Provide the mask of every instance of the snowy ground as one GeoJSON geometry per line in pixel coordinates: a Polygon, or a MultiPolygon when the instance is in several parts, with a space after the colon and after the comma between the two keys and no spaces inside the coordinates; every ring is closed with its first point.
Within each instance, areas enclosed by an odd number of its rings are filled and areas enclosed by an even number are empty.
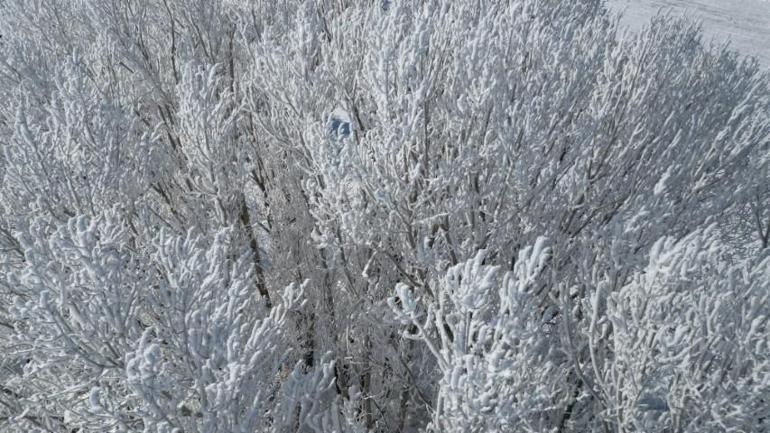
{"type": "Polygon", "coordinates": [[[660,10],[701,20],[707,35],[718,41],[730,41],[732,47],[745,54],[756,56],[766,68],[770,68],[770,0],[608,0],[610,4],[618,10],[625,10],[625,21],[631,28],[639,28],[660,10]]]}

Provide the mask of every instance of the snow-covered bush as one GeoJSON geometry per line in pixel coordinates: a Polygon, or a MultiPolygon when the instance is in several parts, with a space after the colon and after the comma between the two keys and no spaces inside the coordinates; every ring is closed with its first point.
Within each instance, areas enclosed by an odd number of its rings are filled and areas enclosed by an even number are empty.
{"type": "Polygon", "coordinates": [[[474,258],[449,269],[445,278],[436,284],[438,301],[434,304],[415,297],[414,290],[404,285],[398,286],[398,297],[389,301],[397,316],[409,324],[404,336],[422,341],[436,358],[440,374],[433,419],[427,430],[439,432],[461,432],[548,431],[563,417],[571,392],[567,354],[560,349],[558,329],[554,326],[555,310],[541,316],[540,309],[548,277],[547,265],[550,255],[545,239],[539,239],[535,245],[522,250],[515,271],[501,274],[499,266],[484,265],[485,253],[481,252],[474,258]]]}
{"type": "Polygon", "coordinates": [[[681,240],[663,238],[653,246],[647,266],[635,275],[617,292],[606,294],[606,313],[602,315],[595,330],[609,354],[600,367],[602,393],[611,404],[605,415],[608,421],[627,431],[734,432],[768,430],[770,403],[767,398],[770,389],[770,260],[733,263],[727,258],[713,227],[697,231],[681,240]]]}
{"type": "Polygon", "coordinates": [[[14,286],[17,296],[12,311],[19,327],[13,340],[15,352],[27,359],[22,375],[12,382],[21,392],[29,390],[35,393],[25,397],[38,403],[27,418],[33,416],[49,428],[83,428],[91,430],[200,431],[214,432],[255,431],[270,425],[268,415],[276,399],[288,347],[283,333],[288,324],[287,314],[301,304],[302,287],[287,287],[281,303],[268,310],[256,291],[254,269],[249,250],[234,250],[232,229],[223,229],[209,239],[192,229],[184,236],[170,236],[162,232],[153,242],[154,254],[150,257],[138,256],[128,228],[114,211],[95,218],[77,216],[48,236],[40,222],[32,223],[29,234],[20,238],[25,252],[25,266],[14,286]],[[50,414],[65,410],[70,416],[60,420],[50,414]],[[53,394],[45,387],[55,385],[61,390],[53,394]]]}
{"type": "Polygon", "coordinates": [[[705,44],[696,24],[658,16],[641,33],[627,33],[600,0],[439,0],[413,1],[291,0],[276,2],[245,0],[0,0],[0,313],[0,431],[382,432],[401,431],[760,431],[764,429],[767,272],[770,99],[767,76],[756,63],[726,49],[705,44]]]}

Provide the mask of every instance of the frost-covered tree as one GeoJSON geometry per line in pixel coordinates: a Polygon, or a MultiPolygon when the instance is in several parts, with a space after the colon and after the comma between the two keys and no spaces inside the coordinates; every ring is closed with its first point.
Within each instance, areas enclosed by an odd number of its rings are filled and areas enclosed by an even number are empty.
{"type": "Polygon", "coordinates": [[[254,1],[249,0],[0,1],[0,201],[0,431],[293,432],[498,431],[502,432],[767,431],[768,209],[770,121],[770,81],[755,61],[703,41],[697,24],[658,16],[640,33],[628,33],[601,0],[254,1]]]}

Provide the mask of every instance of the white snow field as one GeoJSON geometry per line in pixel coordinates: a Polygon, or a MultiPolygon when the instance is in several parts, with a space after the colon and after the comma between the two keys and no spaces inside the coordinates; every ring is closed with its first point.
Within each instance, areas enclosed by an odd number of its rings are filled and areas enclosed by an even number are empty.
{"type": "Polygon", "coordinates": [[[632,28],[638,29],[648,22],[650,18],[660,11],[685,16],[702,21],[705,34],[718,42],[730,42],[731,47],[747,55],[755,56],[765,68],[770,68],[770,1],[766,0],[609,0],[610,5],[617,10],[625,11],[624,22],[632,28]]]}

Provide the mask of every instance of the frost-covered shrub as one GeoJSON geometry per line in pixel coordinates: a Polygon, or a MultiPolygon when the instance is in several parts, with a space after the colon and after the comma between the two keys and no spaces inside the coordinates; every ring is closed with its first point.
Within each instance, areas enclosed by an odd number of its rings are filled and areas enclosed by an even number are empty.
{"type": "Polygon", "coordinates": [[[301,304],[302,287],[293,286],[286,289],[281,302],[268,311],[256,290],[254,269],[249,250],[234,250],[233,230],[223,229],[210,239],[192,230],[185,236],[171,236],[161,233],[152,243],[152,257],[140,256],[122,217],[112,211],[95,218],[77,216],[49,235],[38,220],[21,239],[26,263],[15,286],[17,300],[11,311],[19,327],[12,341],[17,355],[26,358],[25,370],[11,383],[37,404],[26,417],[54,429],[65,426],[92,430],[197,431],[218,432],[253,431],[270,426],[269,414],[275,403],[288,347],[284,334],[288,324],[287,313],[301,304]],[[68,415],[64,420],[47,415],[65,410],[68,415]],[[49,387],[56,386],[59,392],[51,393],[49,387]]]}
{"type": "Polygon", "coordinates": [[[763,430],[766,405],[761,352],[767,307],[763,293],[769,228],[767,199],[770,96],[767,77],[755,62],[703,42],[696,24],[659,16],[641,33],[627,33],[600,0],[443,0],[411,1],[293,0],[274,2],[243,0],[0,1],[0,287],[0,431],[247,431],[252,432],[570,431],[763,430]]]}
{"type": "Polygon", "coordinates": [[[485,253],[480,253],[473,259],[450,268],[445,278],[437,284],[439,300],[435,304],[416,298],[413,290],[405,285],[398,286],[398,297],[389,301],[394,312],[416,332],[405,331],[405,336],[423,342],[436,358],[441,375],[439,379],[433,419],[428,431],[445,432],[486,431],[491,432],[520,431],[550,431],[563,416],[571,393],[567,355],[559,349],[559,335],[552,322],[555,311],[546,316],[540,314],[539,306],[543,300],[543,283],[548,281],[546,265],[550,255],[546,240],[541,238],[535,246],[522,249],[515,271],[501,274],[499,266],[484,265],[485,253]]]}
{"type": "Polygon", "coordinates": [[[439,286],[437,303],[416,297],[412,289],[402,284],[389,304],[405,325],[404,336],[419,341],[435,356],[441,375],[437,385],[434,415],[428,431],[561,431],[565,428],[583,429],[603,425],[616,431],[763,431],[767,428],[768,396],[770,389],[770,341],[767,330],[770,321],[769,260],[729,263],[713,225],[677,241],[666,236],[653,245],[647,266],[629,278],[624,286],[613,293],[594,292],[584,310],[590,325],[584,328],[559,320],[564,310],[540,315],[543,289],[550,283],[547,276],[550,251],[544,239],[522,251],[515,270],[499,276],[499,267],[484,264],[485,254],[451,268],[439,286]],[[595,400],[593,418],[577,411],[587,406],[584,400],[595,400]],[[585,341],[585,347],[577,347],[575,341],[585,341]],[[567,325],[558,330],[557,322],[567,325]]]}
{"type": "Polygon", "coordinates": [[[605,343],[609,351],[602,380],[604,394],[612,404],[613,411],[605,415],[625,431],[735,432],[768,430],[770,378],[770,264],[768,260],[733,263],[725,259],[725,248],[712,227],[698,231],[680,240],[663,238],[653,246],[647,266],[629,279],[628,283],[615,293],[609,294],[603,328],[612,330],[605,343]]]}

